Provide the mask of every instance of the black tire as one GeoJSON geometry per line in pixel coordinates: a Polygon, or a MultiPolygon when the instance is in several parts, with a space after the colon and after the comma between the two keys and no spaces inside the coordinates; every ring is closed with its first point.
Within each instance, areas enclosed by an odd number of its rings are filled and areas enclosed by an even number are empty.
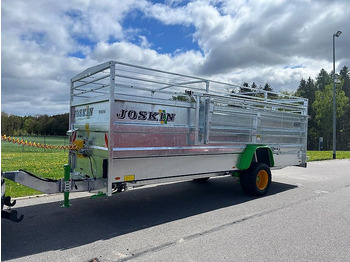
{"type": "Polygon", "coordinates": [[[194,182],[203,183],[209,180],[210,177],[203,177],[205,178],[201,178],[193,179],[194,182]]]}
{"type": "Polygon", "coordinates": [[[240,180],[243,190],[246,194],[256,196],[261,196],[266,194],[269,190],[271,183],[271,172],[269,166],[263,163],[252,163],[249,169],[242,171],[241,170],[240,180]]]}

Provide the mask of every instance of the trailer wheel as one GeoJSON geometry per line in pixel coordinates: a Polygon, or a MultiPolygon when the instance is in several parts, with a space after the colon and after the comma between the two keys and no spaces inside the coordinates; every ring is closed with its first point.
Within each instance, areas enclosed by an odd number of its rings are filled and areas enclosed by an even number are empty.
{"type": "Polygon", "coordinates": [[[246,194],[257,196],[265,195],[269,190],[271,183],[271,172],[269,166],[263,163],[252,163],[249,169],[242,171],[241,172],[240,179],[243,190],[246,194]]]}

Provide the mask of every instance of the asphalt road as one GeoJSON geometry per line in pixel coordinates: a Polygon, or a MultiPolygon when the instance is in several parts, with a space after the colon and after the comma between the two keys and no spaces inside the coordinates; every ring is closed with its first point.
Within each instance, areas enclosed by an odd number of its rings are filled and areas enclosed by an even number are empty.
{"type": "Polygon", "coordinates": [[[272,172],[274,181],[269,194],[265,197],[255,198],[244,195],[238,183],[230,177],[224,177],[212,179],[205,183],[183,182],[139,189],[108,198],[90,199],[81,195],[70,202],[74,205],[69,208],[60,208],[59,203],[63,200],[63,195],[18,200],[17,210],[26,217],[19,224],[2,219],[1,238],[1,259],[15,261],[200,261],[350,261],[350,159],[315,162],[309,163],[307,168],[290,167],[272,172]]]}

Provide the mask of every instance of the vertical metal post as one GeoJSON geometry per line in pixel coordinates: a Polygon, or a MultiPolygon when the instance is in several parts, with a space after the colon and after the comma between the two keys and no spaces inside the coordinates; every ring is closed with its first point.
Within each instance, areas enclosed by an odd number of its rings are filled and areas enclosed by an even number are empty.
{"type": "Polygon", "coordinates": [[[339,37],[342,32],[340,31],[339,31],[335,34],[333,34],[333,159],[336,159],[336,90],[335,77],[336,79],[335,70],[335,37],[339,37]]]}
{"type": "Polygon", "coordinates": [[[64,165],[64,205],[63,203],[62,207],[69,207],[72,205],[69,203],[69,199],[70,181],[70,176],[71,166],[69,164],[65,164],[67,165],[64,165]]]}
{"type": "Polygon", "coordinates": [[[257,113],[254,118],[253,121],[253,126],[251,132],[251,142],[253,143],[257,143],[258,127],[259,117],[260,119],[261,113],[257,113]]]}
{"type": "Polygon", "coordinates": [[[73,129],[72,124],[72,112],[73,114],[72,110],[73,94],[74,90],[73,92],[74,84],[72,80],[71,79],[70,92],[70,101],[69,116],[69,128],[67,129],[73,129]]]}
{"type": "Polygon", "coordinates": [[[304,146],[302,149],[303,152],[302,163],[305,163],[306,165],[307,159],[307,154],[308,136],[308,123],[307,125],[308,119],[308,100],[304,100],[303,105],[304,103],[304,109],[302,115],[306,116],[305,117],[305,127],[304,132],[305,132],[304,146]]]}
{"type": "MultiPolygon", "coordinates": [[[[74,84],[73,80],[71,80],[70,91],[70,97],[69,114],[69,125],[68,130],[73,130],[73,122],[75,118],[75,115],[73,120],[73,114],[72,106],[74,91],[74,84]]],[[[76,161],[73,160],[73,157],[70,150],[68,152],[68,164],[74,167],[75,169],[75,164],[72,163],[76,161]]],[[[71,136],[69,139],[69,143],[73,142],[71,136]]],[[[75,114],[75,111],[74,113],[75,114]]]]}
{"type": "MultiPolygon", "coordinates": [[[[204,144],[208,144],[209,142],[210,124],[210,98],[211,97],[207,96],[205,98],[205,130],[204,135],[205,133],[204,140],[204,144]]],[[[210,86],[210,85],[209,81],[206,81],[206,94],[209,94],[210,86]]]]}
{"type": "Polygon", "coordinates": [[[194,143],[195,145],[199,145],[199,126],[200,106],[200,96],[198,95],[195,96],[196,101],[195,108],[195,134],[194,143]]]}
{"type": "Polygon", "coordinates": [[[113,170],[113,135],[114,118],[115,112],[114,114],[115,100],[115,78],[116,72],[115,63],[111,62],[110,67],[110,89],[109,106],[110,116],[108,138],[108,169],[107,182],[107,195],[110,196],[112,195],[112,181],[111,177],[113,170]]]}
{"type": "Polygon", "coordinates": [[[335,34],[333,34],[333,159],[336,159],[336,94],[335,77],[335,34]]]}

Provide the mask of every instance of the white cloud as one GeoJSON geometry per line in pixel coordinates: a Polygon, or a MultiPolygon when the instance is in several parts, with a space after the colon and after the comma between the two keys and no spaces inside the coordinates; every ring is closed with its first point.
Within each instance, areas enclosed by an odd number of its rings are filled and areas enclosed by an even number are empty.
{"type": "Polygon", "coordinates": [[[152,46],[151,45],[148,41],[146,37],[142,35],[139,35],[140,41],[141,41],[140,46],[141,48],[148,49],[152,46]]]}
{"type": "Polygon", "coordinates": [[[147,5],[147,8],[143,10],[148,17],[151,17],[156,19],[160,21],[165,24],[170,25],[180,24],[188,26],[192,23],[193,19],[189,14],[188,11],[188,6],[192,4],[190,3],[185,6],[176,7],[174,8],[171,6],[163,4],[159,4],[150,5],[152,4],[147,5]]]}
{"type": "Polygon", "coordinates": [[[193,67],[199,67],[203,61],[203,58],[200,52],[190,51],[174,55],[166,54],[158,54],[155,50],[149,49],[145,49],[137,45],[126,42],[118,42],[111,44],[100,42],[88,58],[88,60],[96,61],[96,63],[103,61],[114,60],[124,61],[129,63],[162,70],[183,73],[193,72],[193,67]]]}
{"type": "Polygon", "coordinates": [[[321,67],[330,72],[332,66],[332,34],[339,30],[343,31],[341,37],[336,39],[338,71],[344,65],[349,66],[350,56],[348,45],[350,41],[350,34],[348,30],[350,7],[346,0],[332,1],[294,1],[224,0],[220,1],[202,0],[192,1],[168,0],[163,4],[155,4],[145,0],[113,1],[93,1],[77,0],[71,1],[13,0],[2,2],[2,81],[2,110],[11,113],[21,114],[62,113],[68,111],[69,97],[69,79],[80,71],[90,66],[110,60],[118,60],[150,67],[192,75],[200,75],[223,81],[230,81],[238,84],[255,81],[259,85],[263,85],[268,81],[274,90],[286,89],[291,90],[296,89],[301,78],[316,77],[321,67]],[[189,35],[198,45],[201,50],[190,50],[180,47],[167,54],[158,53],[162,46],[154,46],[150,33],[154,29],[124,24],[124,19],[130,15],[141,15],[143,19],[152,19],[164,25],[177,25],[193,29],[193,33],[189,35]],[[71,57],[72,53],[80,57],[71,57]]]}

